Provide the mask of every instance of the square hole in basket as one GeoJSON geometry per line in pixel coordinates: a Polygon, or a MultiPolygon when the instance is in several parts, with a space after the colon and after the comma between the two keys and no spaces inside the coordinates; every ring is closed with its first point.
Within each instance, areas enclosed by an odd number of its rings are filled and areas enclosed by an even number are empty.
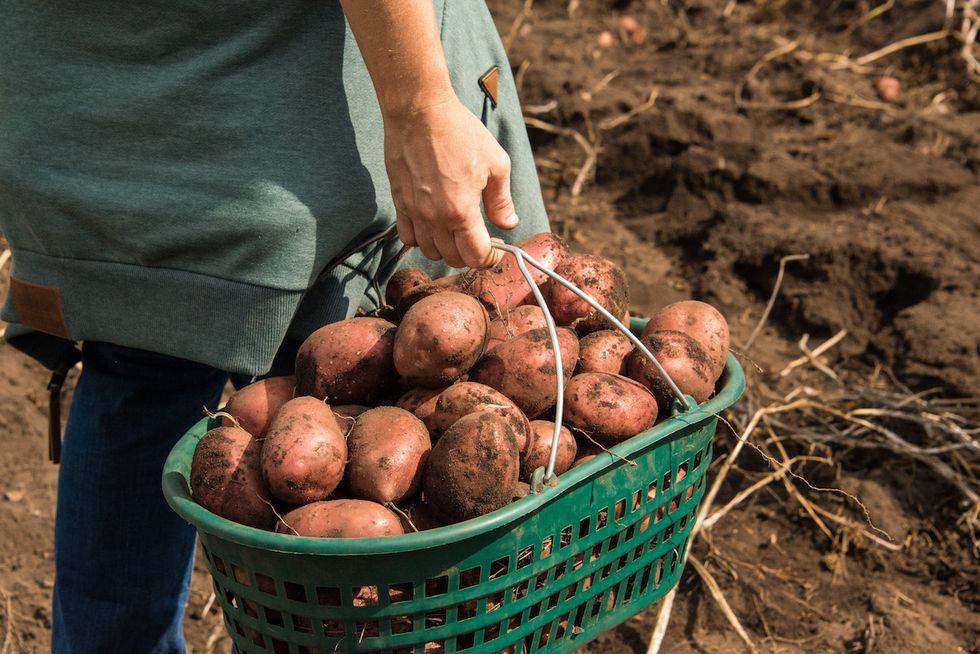
{"type": "Polygon", "coordinates": [[[426,597],[433,597],[443,595],[448,592],[448,576],[443,576],[427,579],[425,587],[425,593],[426,597]]]}
{"type": "Polygon", "coordinates": [[[544,559],[551,555],[552,552],[553,542],[554,541],[553,536],[548,536],[542,540],[540,554],[540,558],[544,559]]]}
{"type": "Polygon", "coordinates": [[[413,599],[414,591],[413,583],[403,583],[391,584],[389,587],[389,602],[394,603],[406,601],[410,601],[413,599]]]}
{"type": "Polygon", "coordinates": [[[509,564],[510,556],[504,556],[492,562],[490,569],[490,579],[495,579],[509,572],[509,564]]]}
{"type": "Polygon", "coordinates": [[[244,637],[245,633],[240,623],[236,620],[233,623],[236,631],[240,636],[244,637]]]}
{"type": "Polygon", "coordinates": [[[641,577],[640,590],[641,595],[644,591],[645,592],[650,579],[652,565],[647,565],[644,569],[641,577]]]}
{"type": "Polygon", "coordinates": [[[594,618],[598,616],[601,610],[603,602],[603,595],[599,594],[591,603],[590,617],[594,618]]]}
{"type": "Polygon", "coordinates": [[[267,607],[262,607],[265,615],[265,620],[270,624],[279,627],[284,627],[285,625],[281,611],[267,607]]]}
{"type": "Polygon", "coordinates": [[[670,540],[674,534],[674,525],[669,525],[666,529],[664,533],[664,540],[665,542],[670,540]]]}
{"type": "Polygon", "coordinates": [[[234,580],[241,585],[246,587],[250,586],[250,582],[248,578],[248,574],[245,570],[238,566],[232,563],[232,569],[234,580]]]}
{"type": "Polygon", "coordinates": [[[582,590],[585,591],[591,588],[594,582],[595,578],[595,573],[590,574],[590,575],[583,579],[582,584],[582,590]]]}
{"type": "Polygon", "coordinates": [[[641,506],[642,500],[642,495],[640,489],[634,492],[632,497],[631,512],[637,510],[641,506]]]}
{"type": "Polygon", "coordinates": [[[630,525],[625,532],[624,538],[624,542],[629,542],[635,536],[636,530],[636,525],[630,525]]]}
{"type": "Polygon", "coordinates": [[[285,581],[284,583],[285,595],[290,600],[298,602],[306,603],[307,597],[305,587],[299,584],[293,582],[285,581]]]}
{"type": "Polygon", "coordinates": [[[378,587],[374,585],[366,585],[352,588],[352,602],[355,607],[372,606],[377,606],[379,602],[378,587]]]}
{"type": "Polygon", "coordinates": [[[698,451],[695,456],[693,463],[694,468],[698,468],[700,466],[702,459],[703,455],[702,451],[698,451]]]}
{"type": "Polygon", "coordinates": [[[345,626],[343,621],[339,620],[328,619],[321,622],[324,634],[327,637],[339,638],[345,636],[345,626]]]}
{"type": "Polygon", "coordinates": [[[589,558],[590,563],[595,561],[600,558],[602,550],[602,545],[601,543],[594,546],[591,551],[590,556],[590,560],[589,558]]]}
{"type": "Polygon", "coordinates": [[[394,616],[390,618],[390,626],[392,634],[400,634],[409,633],[414,630],[414,624],[411,616],[403,615],[398,616],[394,616]]]}
{"type": "Polygon", "coordinates": [[[676,481],[679,482],[683,480],[687,476],[689,469],[689,461],[685,461],[678,466],[676,481]]]}
{"type": "Polygon", "coordinates": [[[572,526],[567,526],[560,531],[559,545],[559,549],[562,549],[566,547],[571,543],[572,537],[572,526]]]}
{"type": "Polygon", "coordinates": [[[615,503],[614,508],[614,520],[620,520],[625,517],[626,505],[626,499],[620,499],[615,503]]]}
{"type": "Polygon", "coordinates": [[[460,573],[459,584],[459,588],[463,589],[475,586],[480,583],[481,575],[481,571],[480,567],[474,567],[460,573]]]}
{"type": "Polygon", "coordinates": [[[364,622],[355,622],[355,633],[360,641],[365,638],[380,636],[380,623],[377,621],[366,621],[364,622]]]}
{"type": "Polygon", "coordinates": [[[665,557],[661,556],[663,557],[658,558],[656,562],[655,585],[659,586],[663,578],[665,567],[665,557]]]}
{"type": "Polygon", "coordinates": [[[624,555],[619,558],[616,569],[618,571],[622,570],[627,564],[629,557],[628,555],[624,555]]]}
{"type": "Polygon", "coordinates": [[[573,562],[572,567],[573,571],[580,569],[584,563],[585,552],[580,552],[573,557],[573,562]]]}
{"type": "Polygon", "coordinates": [[[624,603],[632,600],[635,587],[636,574],[629,577],[625,590],[624,599],[624,603]]]}
{"type": "Polygon", "coordinates": [[[680,495],[675,495],[671,500],[669,506],[669,513],[673,513],[680,505],[680,495]]]}
{"type": "Polygon", "coordinates": [[[529,620],[533,620],[537,618],[541,613],[541,604],[540,602],[533,605],[532,606],[529,611],[529,620]]]}
{"type": "Polygon", "coordinates": [[[313,621],[311,617],[299,615],[292,615],[291,619],[293,630],[296,632],[309,634],[313,632],[313,621]]]}
{"type": "MultiPolygon", "coordinates": [[[[256,585],[259,591],[273,596],[277,595],[275,580],[267,575],[256,572],[255,575],[256,581],[256,585]]],[[[305,594],[303,601],[305,601],[305,594]]],[[[287,586],[287,592],[288,590],[288,584],[287,586]]]]}
{"type": "Polygon", "coordinates": [[[635,560],[641,557],[643,553],[644,549],[644,545],[641,544],[634,549],[633,554],[633,559],[635,560]]]}
{"type": "Polygon", "coordinates": [[[666,492],[670,488],[672,481],[672,475],[671,470],[665,473],[663,478],[662,487],[661,485],[662,492],[666,492]]]}
{"type": "Polygon", "coordinates": [[[216,555],[215,554],[212,558],[214,566],[217,571],[223,575],[227,576],[226,567],[224,562],[222,558],[216,555]]]}
{"type": "Polygon", "coordinates": [[[656,496],[657,490],[657,480],[653,480],[648,486],[647,491],[647,501],[653,500],[656,496]]]}
{"type": "Polygon", "coordinates": [[[609,575],[611,571],[611,564],[607,564],[601,569],[600,580],[606,579],[609,575]]]}
{"type": "Polygon", "coordinates": [[[484,629],[483,636],[483,642],[487,643],[497,639],[500,635],[500,624],[492,624],[484,629]]]}
{"type": "Polygon", "coordinates": [[[607,550],[607,552],[615,549],[619,545],[620,534],[616,533],[609,540],[609,544],[607,550]]]}
{"type": "Polygon", "coordinates": [[[566,574],[567,568],[567,561],[559,564],[554,568],[553,580],[556,581],[562,578],[566,574]]]}
{"type": "Polygon", "coordinates": [[[569,617],[569,613],[567,613],[559,617],[558,622],[558,626],[555,635],[556,639],[562,639],[565,635],[569,617]]]}
{"type": "Polygon", "coordinates": [[[649,550],[652,551],[658,546],[659,542],[659,534],[656,534],[650,539],[649,550]]]}
{"type": "Polygon", "coordinates": [[[529,588],[529,580],[524,580],[512,588],[511,597],[511,602],[515,602],[527,596],[529,588]]]}
{"type": "Polygon", "coordinates": [[[559,601],[559,597],[560,593],[555,593],[548,597],[547,606],[547,610],[551,610],[557,607],[559,601]]]}
{"type": "Polygon", "coordinates": [[[504,599],[504,591],[499,591],[487,596],[486,612],[490,612],[495,611],[502,607],[504,599]]]}
{"type": "Polygon", "coordinates": [[[539,590],[545,586],[547,582],[548,575],[547,571],[539,574],[536,578],[535,585],[535,590],[539,590]]]}
{"type": "Polygon", "coordinates": [[[247,615],[254,618],[258,618],[258,612],[257,605],[252,601],[241,597],[241,604],[243,605],[244,611],[247,615]]]}
{"type": "Polygon", "coordinates": [[[608,521],[608,509],[604,508],[597,513],[595,530],[598,531],[604,528],[608,521]]]}
{"type": "Polygon", "coordinates": [[[340,588],[332,587],[316,587],[317,603],[322,606],[340,606],[341,604],[340,588]]]}
{"type": "Polygon", "coordinates": [[[465,651],[472,648],[475,642],[475,638],[473,632],[468,634],[462,634],[456,637],[455,645],[456,647],[456,651],[465,651]]]}
{"type": "Polygon", "coordinates": [[[288,644],[284,642],[274,638],[270,637],[272,644],[274,654],[289,654],[289,648],[288,644]]]}
{"type": "Polygon", "coordinates": [[[654,520],[655,524],[656,523],[662,520],[665,514],[665,506],[661,505],[657,509],[654,520]]]}
{"type": "Polygon", "coordinates": [[[516,569],[520,569],[528,565],[532,562],[534,555],[534,546],[530,545],[523,548],[517,553],[516,569]]]}
{"type": "Polygon", "coordinates": [[[440,610],[430,611],[425,614],[425,625],[427,629],[432,629],[443,626],[447,623],[446,617],[447,615],[445,608],[440,610]]]}
{"type": "Polygon", "coordinates": [[[475,617],[477,613],[477,600],[471,600],[458,605],[456,611],[456,617],[457,621],[462,621],[475,617]]]}
{"type": "Polygon", "coordinates": [[[590,517],[586,517],[581,520],[579,526],[579,538],[585,538],[590,532],[590,517]]]}

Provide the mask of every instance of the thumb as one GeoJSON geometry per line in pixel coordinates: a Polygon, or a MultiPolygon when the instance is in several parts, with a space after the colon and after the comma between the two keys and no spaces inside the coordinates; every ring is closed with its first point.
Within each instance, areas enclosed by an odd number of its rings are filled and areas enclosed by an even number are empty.
{"type": "Polygon", "coordinates": [[[519,219],[516,213],[510,190],[510,158],[503,152],[500,160],[490,168],[490,175],[483,193],[483,199],[484,207],[487,217],[492,224],[502,229],[512,229],[517,226],[519,219]]]}

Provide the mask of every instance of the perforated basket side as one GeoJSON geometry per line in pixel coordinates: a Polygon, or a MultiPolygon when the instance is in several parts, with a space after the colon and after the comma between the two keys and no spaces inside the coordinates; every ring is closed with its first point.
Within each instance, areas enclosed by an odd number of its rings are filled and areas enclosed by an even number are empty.
{"type": "Polygon", "coordinates": [[[626,461],[618,460],[598,475],[587,475],[519,521],[479,536],[424,550],[371,556],[305,555],[243,547],[200,530],[216,592],[240,652],[376,652],[388,654],[416,652],[501,652],[513,645],[516,652],[567,652],[656,601],[676,583],[688,537],[704,488],[705,473],[710,461],[714,418],[683,427],[666,440],[638,450],[626,461]]]}

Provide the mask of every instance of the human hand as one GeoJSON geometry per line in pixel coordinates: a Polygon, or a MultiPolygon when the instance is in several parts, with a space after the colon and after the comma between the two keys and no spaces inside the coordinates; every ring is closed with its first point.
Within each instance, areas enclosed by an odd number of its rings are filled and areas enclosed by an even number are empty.
{"type": "Polygon", "coordinates": [[[496,265],[502,256],[501,251],[491,248],[490,237],[480,209],[481,197],[489,221],[502,229],[511,229],[519,223],[510,193],[510,158],[479,120],[454,96],[403,115],[385,117],[385,159],[395,208],[399,238],[407,245],[417,245],[426,257],[435,261],[442,259],[452,267],[481,268],[496,265]]]}

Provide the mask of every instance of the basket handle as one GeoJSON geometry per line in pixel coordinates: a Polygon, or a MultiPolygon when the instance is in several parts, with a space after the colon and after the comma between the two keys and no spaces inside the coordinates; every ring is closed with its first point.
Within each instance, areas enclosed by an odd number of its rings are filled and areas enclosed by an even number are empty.
{"type": "Polygon", "coordinates": [[[530,274],[525,262],[529,263],[555,281],[563,285],[596,310],[619,331],[625,335],[653,364],[667,382],[672,392],[687,412],[695,408],[649,349],[620,320],[599,304],[596,300],[561,276],[547,268],[520,248],[493,240],[491,244],[493,248],[513,254],[520,270],[531,289],[537,302],[544,314],[556,361],[556,385],[557,389],[555,430],[547,468],[544,477],[545,482],[553,478],[558,448],[564,408],[563,403],[564,389],[563,368],[555,323],[540,291],[530,274]]]}

